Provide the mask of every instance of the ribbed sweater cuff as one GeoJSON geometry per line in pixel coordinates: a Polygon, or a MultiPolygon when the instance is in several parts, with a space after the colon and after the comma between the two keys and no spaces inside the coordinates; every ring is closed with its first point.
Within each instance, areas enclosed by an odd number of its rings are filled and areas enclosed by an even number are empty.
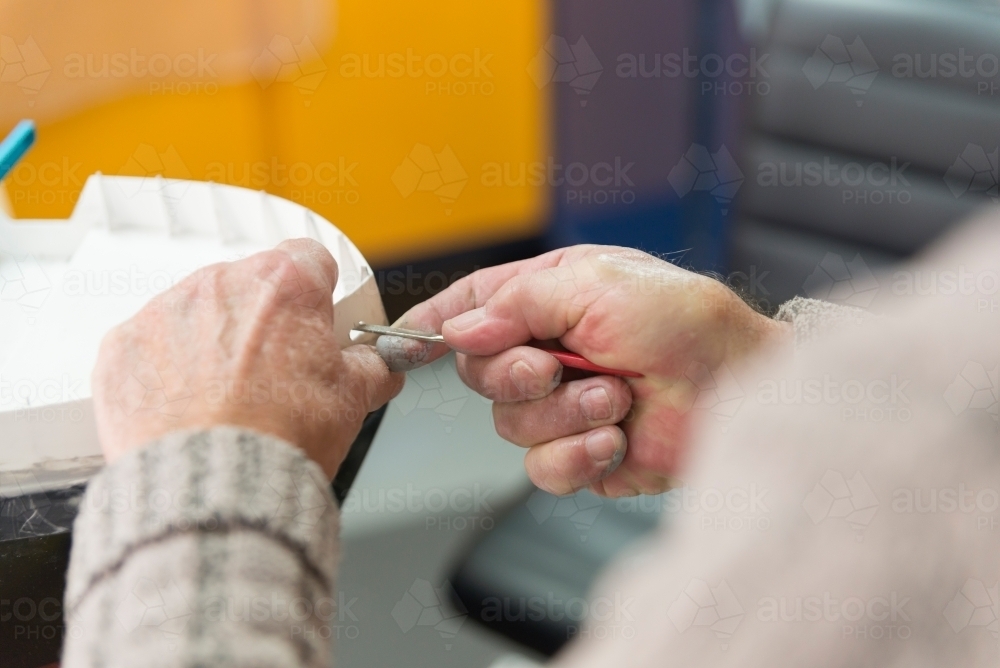
{"type": "Polygon", "coordinates": [[[218,427],[207,430],[177,432],[127,454],[104,469],[90,482],[74,525],[73,544],[65,603],[71,611],[102,578],[113,576],[132,552],[184,533],[253,530],[265,533],[297,554],[304,568],[328,587],[333,580],[336,566],[338,511],[323,471],[299,449],[278,438],[235,427],[218,427]]]}
{"type": "Polygon", "coordinates": [[[832,330],[847,325],[859,325],[874,316],[863,310],[855,307],[830,303],[825,301],[800,297],[796,297],[781,305],[775,317],[776,320],[792,323],[795,334],[795,345],[797,349],[807,345],[832,330]]]}

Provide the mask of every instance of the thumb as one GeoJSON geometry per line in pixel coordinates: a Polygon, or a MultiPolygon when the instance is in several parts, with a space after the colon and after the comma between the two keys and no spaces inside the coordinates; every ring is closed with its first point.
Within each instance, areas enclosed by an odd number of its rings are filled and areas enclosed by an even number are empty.
{"type": "Polygon", "coordinates": [[[402,390],[405,376],[399,373],[392,373],[372,346],[357,344],[344,349],[342,354],[348,370],[346,382],[351,386],[347,388],[351,406],[358,409],[361,416],[381,407],[402,390]]]}
{"type": "Polygon", "coordinates": [[[583,261],[511,278],[481,307],[463,313],[444,322],[442,330],[446,343],[453,348],[466,354],[482,356],[495,354],[533,339],[545,340],[559,338],[578,324],[600,292],[600,281],[588,262],[583,261]]]}

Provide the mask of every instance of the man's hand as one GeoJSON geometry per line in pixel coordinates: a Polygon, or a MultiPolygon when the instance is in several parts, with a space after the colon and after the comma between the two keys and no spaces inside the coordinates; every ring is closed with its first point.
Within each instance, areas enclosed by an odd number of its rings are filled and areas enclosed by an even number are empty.
{"type": "Polygon", "coordinates": [[[96,421],[103,451],[109,463],[124,453],[176,430],[221,425],[242,426],[275,435],[301,447],[332,479],[368,412],[383,405],[402,388],[402,374],[391,374],[372,347],[359,345],[340,350],[334,338],[332,293],[339,274],[335,261],[323,246],[306,238],[284,242],[275,249],[236,262],[219,264],[199,270],[146,305],[136,316],[110,331],[103,340],[92,380],[96,421]]]}
{"type": "MultiPolygon", "coordinates": [[[[587,486],[608,497],[663,492],[677,470],[689,438],[692,405],[698,394],[698,382],[724,365],[734,366],[747,355],[767,345],[792,341],[788,327],[755,312],[728,288],[713,279],[684,270],[639,251],[614,247],[578,246],[473,273],[405,314],[396,324],[411,329],[440,331],[458,354],[458,373],[471,388],[492,400],[497,433],[517,445],[529,447],[524,463],[530,478],[541,488],[561,495],[587,486]],[[542,350],[522,345],[531,340],[559,339],[562,345],[599,365],[642,373],[638,380],[599,375],[560,384],[563,369],[556,359],[542,350]]],[[[447,347],[382,336],[377,345],[394,370],[406,370],[446,353],[447,347]]]]}

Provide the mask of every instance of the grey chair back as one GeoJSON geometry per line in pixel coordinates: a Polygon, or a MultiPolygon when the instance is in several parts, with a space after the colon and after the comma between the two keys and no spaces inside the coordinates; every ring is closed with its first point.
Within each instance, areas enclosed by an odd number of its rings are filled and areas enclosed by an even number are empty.
{"type": "Polygon", "coordinates": [[[731,268],[747,275],[750,291],[773,306],[797,294],[866,306],[877,290],[879,269],[911,255],[982,204],[997,199],[1000,100],[1000,8],[971,3],[912,0],[788,0],[751,2],[745,5],[748,24],[760,26],[757,47],[766,51],[766,93],[755,96],[739,158],[745,181],[738,195],[737,211],[730,235],[731,268]]]}

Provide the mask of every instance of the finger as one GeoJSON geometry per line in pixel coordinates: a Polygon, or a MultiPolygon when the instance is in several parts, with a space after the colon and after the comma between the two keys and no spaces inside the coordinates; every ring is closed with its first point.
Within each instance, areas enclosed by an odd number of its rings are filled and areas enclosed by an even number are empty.
{"type": "Polygon", "coordinates": [[[449,345],[460,352],[475,355],[493,355],[508,347],[534,339],[547,340],[561,337],[581,320],[587,308],[601,293],[602,281],[590,263],[584,259],[571,265],[555,267],[550,269],[512,278],[497,290],[483,305],[444,322],[441,331],[449,345]]]}
{"type": "Polygon", "coordinates": [[[553,356],[542,350],[521,345],[490,357],[457,356],[457,370],[464,383],[482,396],[497,402],[517,402],[546,397],[560,384],[563,367],[553,356]]]}
{"type": "Polygon", "coordinates": [[[381,407],[402,390],[405,377],[401,374],[391,372],[372,346],[358,344],[343,349],[343,357],[347,370],[347,378],[340,380],[345,388],[346,399],[357,408],[362,416],[381,407]]]}
{"type": "MultiPolygon", "coordinates": [[[[503,285],[515,276],[532,273],[570,261],[590,251],[594,247],[581,245],[557,250],[532,258],[487,268],[475,272],[457,281],[429,299],[413,307],[395,322],[394,326],[429,332],[441,332],[441,327],[446,320],[482,305],[503,285]]],[[[379,353],[391,364],[394,371],[406,371],[430,362],[449,352],[449,346],[416,342],[395,337],[380,337],[379,353]]]]}
{"type": "Polygon", "coordinates": [[[639,494],[656,495],[683,485],[675,477],[642,469],[626,462],[604,478],[594,482],[589,487],[590,491],[599,496],[614,498],[635,496],[639,494]]]}
{"type": "Polygon", "coordinates": [[[521,446],[532,446],[575,434],[584,433],[597,427],[616,424],[624,419],[631,406],[632,395],[628,385],[621,379],[609,376],[600,376],[562,384],[548,396],[537,400],[512,403],[493,403],[493,413],[496,431],[504,439],[521,446]]]}
{"type": "Polygon", "coordinates": [[[376,350],[391,371],[396,372],[406,372],[424,365],[446,354],[450,350],[446,344],[421,342],[417,340],[394,336],[383,335],[376,340],[376,350]]]}
{"type": "Polygon", "coordinates": [[[283,241],[276,246],[275,250],[282,251],[291,256],[297,267],[308,273],[322,285],[328,285],[332,291],[338,280],[339,270],[337,263],[328,249],[322,244],[312,239],[306,238],[297,238],[283,241]]]}
{"type": "Polygon", "coordinates": [[[265,303],[272,301],[282,305],[291,305],[316,310],[333,322],[332,293],[338,277],[338,267],[330,252],[321,244],[310,239],[291,239],[281,243],[272,250],[259,253],[239,262],[247,262],[253,272],[252,284],[260,302],[265,303]]]}
{"type": "Polygon", "coordinates": [[[622,430],[615,426],[605,426],[588,432],[558,439],[530,448],[525,457],[524,466],[529,477],[536,486],[555,495],[569,494],[595,483],[612,473],[625,457],[627,450],[627,440],[622,430]]]}

